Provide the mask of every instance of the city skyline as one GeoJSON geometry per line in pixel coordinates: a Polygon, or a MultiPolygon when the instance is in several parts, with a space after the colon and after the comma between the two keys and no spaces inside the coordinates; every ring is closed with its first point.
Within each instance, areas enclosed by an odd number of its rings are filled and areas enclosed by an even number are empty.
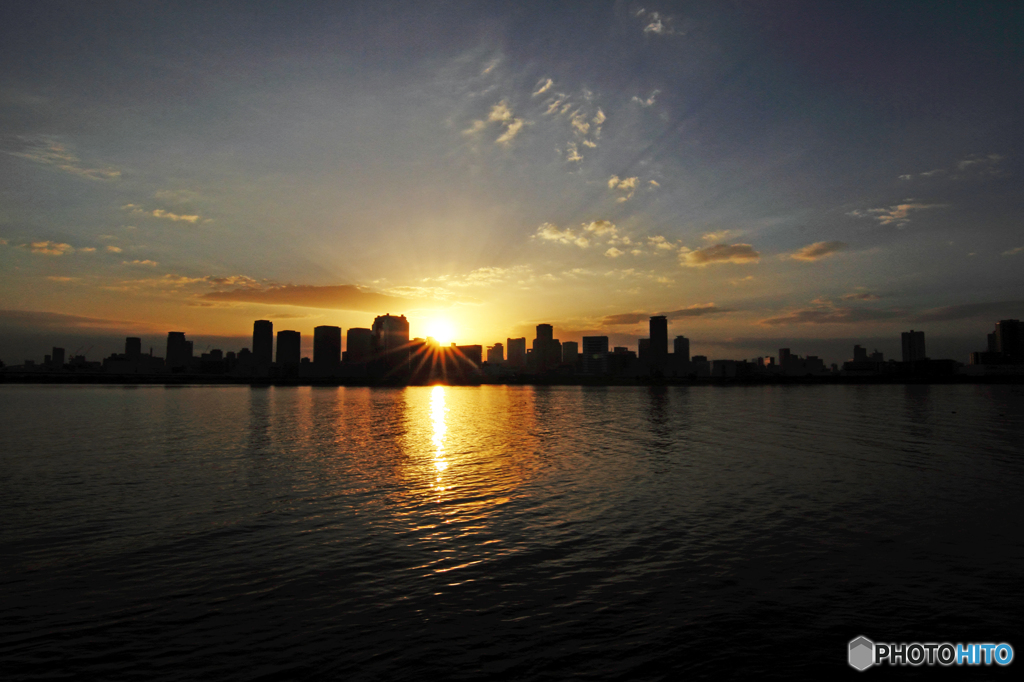
{"type": "Polygon", "coordinates": [[[665,315],[670,335],[685,334],[698,354],[742,358],[785,346],[841,363],[855,343],[898,356],[901,331],[924,328],[936,355],[964,361],[992,320],[1024,318],[1019,282],[1024,246],[1020,231],[1022,150],[1015,119],[1023,106],[1022,9],[1008,4],[937,7],[926,3],[774,6],[689,3],[522,3],[378,4],[372,7],[223,3],[215,7],[40,4],[0,8],[0,358],[11,365],[57,344],[102,355],[119,351],[127,335],[158,346],[168,330],[185,330],[200,349],[242,347],[247,325],[260,318],[302,333],[301,355],[311,355],[314,327],[368,328],[379,311],[408,315],[413,337],[445,325],[457,343],[480,343],[529,336],[537,323],[552,323],[563,341],[598,335],[634,348],[651,316],[665,315]]]}

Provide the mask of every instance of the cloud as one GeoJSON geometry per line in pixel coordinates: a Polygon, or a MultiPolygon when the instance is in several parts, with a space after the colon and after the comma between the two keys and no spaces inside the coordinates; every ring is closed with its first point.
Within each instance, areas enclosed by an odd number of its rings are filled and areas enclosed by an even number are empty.
{"type": "Polygon", "coordinates": [[[574,142],[568,142],[566,150],[566,160],[569,162],[573,162],[577,163],[583,161],[583,156],[579,154],[577,144],[574,142]]]}
{"type": "Polygon", "coordinates": [[[511,120],[513,116],[511,109],[510,109],[506,100],[502,100],[497,104],[493,105],[488,115],[488,122],[505,122],[511,120]]]}
{"type": "Polygon", "coordinates": [[[714,303],[707,303],[705,304],[695,304],[679,310],[659,313],[669,319],[675,319],[701,316],[711,314],[716,314],[733,312],[729,309],[718,308],[714,303]]]}
{"type": "Polygon", "coordinates": [[[29,243],[30,252],[44,255],[53,256],[60,256],[74,252],[74,248],[70,245],[66,243],[59,243],[51,241],[40,241],[29,243]]]}
{"type": "Polygon", "coordinates": [[[216,301],[281,305],[378,313],[397,310],[408,307],[415,302],[411,299],[365,291],[354,285],[321,286],[301,285],[282,285],[265,288],[244,287],[223,291],[210,292],[202,295],[202,299],[216,301]]]}
{"type": "Polygon", "coordinates": [[[639,181],[638,177],[619,178],[617,175],[612,175],[608,182],[608,186],[610,190],[625,193],[617,198],[617,202],[624,202],[633,197],[637,189],[639,181]]]}
{"type": "Polygon", "coordinates": [[[142,260],[122,261],[122,265],[139,265],[153,267],[158,265],[158,262],[146,259],[147,260],[142,260]]]}
{"type": "Polygon", "coordinates": [[[863,292],[857,292],[841,295],[841,300],[877,301],[881,299],[880,295],[863,292]]]}
{"type": "Polygon", "coordinates": [[[839,324],[862,323],[893,319],[904,315],[903,311],[870,309],[847,307],[839,307],[823,306],[818,308],[796,310],[781,316],[761,320],[759,324],[771,326],[794,324],[839,324]]]}
{"type": "Polygon", "coordinates": [[[474,120],[470,126],[470,127],[462,131],[462,134],[467,135],[474,135],[480,132],[485,128],[486,128],[487,124],[484,120],[474,120]]]}
{"type": "Polygon", "coordinates": [[[507,268],[492,266],[487,266],[476,269],[463,276],[458,277],[446,276],[435,278],[427,278],[423,281],[435,281],[442,282],[448,286],[458,287],[479,286],[488,286],[506,282],[512,279],[519,279],[532,273],[531,267],[527,265],[520,265],[507,268]]]}
{"type": "Polygon", "coordinates": [[[4,151],[9,155],[28,160],[40,164],[52,166],[61,170],[87,179],[101,181],[109,181],[119,179],[121,171],[111,168],[91,168],[82,166],[80,159],[64,144],[49,136],[17,137],[22,144],[20,151],[4,151]]]}
{"type": "Polygon", "coordinates": [[[77,250],[80,252],[85,253],[92,253],[96,251],[96,247],[84,247],[77,250]]]}
{"type": "Polygon", "coordinates": [[[661,91],[656,89],[651,92],[651,93],[645,100],[638,96],[633,96],[631,101],[638,104],[642,107],[646,108],[654,105],[656,101],[656,97],[661,91]]]}
{"type": "Polygon", "coordinates": [[[912,317],[911,322],[941,322],[975,318],[994,319],[1005,319],[1024,314],[1024,300],[1012,300],[1010,301],[987,302],[947,306],[927,310],[912,317]]]}
{"type": "Polygon", "coordinates": [[[34,330],[49,330],[60,332],[83,330],[123,330],[128,329],[153,328],[150,324],[131,321],[115,320],[41,311],[13,310],[0,310],[0,326],[34,330]]]}
{"type": "Polygon", "coordinates": [[[47,280],[64,283],[68,283],[81,280],[76,277],[62,276],[47,276],[47,280]]]}
{"type": "Polygon", "coordinates": [[[8,243],[9,242],[5,239],[0,238],[0,245],[7,245],[8,243]]]}
{"type": "Polygon", "coordinates": [[[1001,253],[1001,255],[1006,256],[1013,256],[1024,252],[1024,246],[1020,246],[1008,250],[1001,253]]]}
{"type": "Polygon", "coordinates": [[[624,252],[615,247],[611,247],[606,251],[604,255],[610,258],[616,258],[624,253],[624,252]]]}
{"type": "Polygon", "coordinates": [[[681,254],[681,264],[693,267],[699,267],[719,263],[735,263],[739,264],[757,262],[761,255],[749,244],[716,244],[711,246],[681,254]]]}
{"type": "Polygon", "coordinates": [[[725,229],[722,230],[710,232],[703,234],[701,238],[705,241],[716,242],[721,243],[732,237],[738,236],[738,233],[733,230],[725,229]]]}
{"type": "Polygon", "coordinates": [[[538,82],[538,88],[533,92],[532,96],[535,97],[540,95],[546,92],[551,89],[554,84],[552,78],[548,78],[538,82]]]}
{"type": "Polygon", "coordinates": [[[910,222],[909,216],[911,212],[948,207],[944,204],[931,204],[915,203],[909,198],[906,203],[899,204],[883,208],[874,208],[850,211],[847,215],[858,218],[873,218],[884,226],[893,224],[898,227],[902,227],[910,222]]]}
{"type": "Polygon", "coordinates": [[[969,169],[974,170],[983,169],[987,171],[991,171],[992,167],[1002,161],[1004,157],[998,154],[990,154],[986,155],[974,154],[956,163],[957,170],[964,171],[969,169]]]}
{"type": "MultiPolygon", "coordinates": [[[[678,310],[657,313],[657,315],[664,316],[669,319],[675,319],[697,317],[705,315],[732,312],[731,310],[719,308],[713,302],[704,304],[697,304],[678,310]]],[[[636,324],[648,320],[651,315],[647,313],[639,312],[637,313],[626,313],[606,316],[602,321],[602,326],[610,326],[630,324],[636,324]]]]}
{"type": "Polygon", "coordinates": [[[617,234],[617,227],[612,223],[610,221],[601,219],[584,224],[584,230],[595,234],[599,236],[609,235],[614,236],[617,234]]]}
{"type": "Polygon", "coordinates": [[[113,253],[121,253],[122,249],[119,247],[111,245],[107,245],[109,246],[106,246],[106,251],[113,253]]]}
{"type": "Polygon", "coordinates": [[[829,257],[842,250],[848,248],[848,244],[840,241],[824,241],[810,244],[799,249],[789,256],[792,259],[804,261],[815,261],[829,257]]]}
{"type": "Polygon", "coordinates": [[[175,222],[186,222],[196,224],[200,220],[201,216],[196,214],[190,215],[178,214],[162,209],[156,209],[149,211],[140,205],[132,203],[121,205],[121,209],[129,211],[134,214],[151,216],[156,218],[169,220],[175,222]]]}
{"type": "Polygon", "coordinates": [[[522,129],[525,124],[524,118],[516,118],[509,122],[508,121],[505,131],[494,141],[497,144],[508,146],[511,142],[522,129]]]}
{"type": "Polygon", "coordinates": [[[655,248],[656,251],[660,250],[669,251],[675,250],[677,246],[669,241],[662,235],[648,237],[647,240],[649,245],[655,248]]]}
{"type": "Polygon", "coordinates": [[[589,239],[582,235],[578,235],[570,228],[560,229],[555,225],[551,223],[543,223],[530,238],[545,241],[553,241],[564,244],[574,244],[582,248],[589,246],[589,239]]]}
{"type": "Polygon", "coordinates": [[[640,18],[645,24],[643,32],[648,35],[674,35],[676,32],[673,26],[674,20],[673,18],[655,11],[649,11],[642,8],[635,12],[634,16],[640,18]]]}

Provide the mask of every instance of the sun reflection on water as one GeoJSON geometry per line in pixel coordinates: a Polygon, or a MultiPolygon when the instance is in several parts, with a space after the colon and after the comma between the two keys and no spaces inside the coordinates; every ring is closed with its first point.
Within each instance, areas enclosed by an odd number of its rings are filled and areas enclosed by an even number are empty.
{"type": "Polygon", "coordinates": [[[437,472],[435,489],[442,492],[445,488],[442,484],[442,474],[448,466],[448,461],[446,457],[445,444],[447,431],[446,416],[448,409],[445,403],[445,386],[438,385],[433,387],[431,395],[431,414],[433,426],[432,440],[434,447],[434,465],[437,472]]]}

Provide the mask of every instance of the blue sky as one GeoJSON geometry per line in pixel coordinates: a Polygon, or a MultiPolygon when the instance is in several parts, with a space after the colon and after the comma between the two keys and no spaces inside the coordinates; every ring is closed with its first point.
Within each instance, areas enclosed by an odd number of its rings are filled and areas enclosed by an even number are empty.
{"type": "Polygon", "coordinates": [[[1024,316],[1020,113],[1024,70],[1024,11],[1009,2],[936,7],[933,3],[371,3],[46,3],[6,4],[0,11],[0,311],[0,358],[30,352],[30,342],[72,346],[64,337],[91,337],[103,348],[126,334],[140,334],[159,347],[171,328],[203,340],[246,336],[258,317],[309,334],[315,325],[368,326],[376,313],[405,313],[418,335],[447,320],[459,342],[491,344],[549,321],[563,340],[600,333],[633,347],[650,314],[669,313],[671,333],[692,337],[694,351],[724,358],[771,354],[782,344],[842,361],[858,339],[895,354],[900,330],[925,328],[935,352],[956,356],[981,347],[995,319],[1024,316]]]}

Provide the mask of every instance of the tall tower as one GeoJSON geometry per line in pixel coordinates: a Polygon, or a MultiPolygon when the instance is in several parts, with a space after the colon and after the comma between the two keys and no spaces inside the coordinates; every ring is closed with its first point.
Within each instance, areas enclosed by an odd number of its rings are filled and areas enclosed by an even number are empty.
{"type": "Polygon", "coordinates": [[[258,320],[254,322],[252,347],[253,357],[253,361],[257,369],[268,370],[273,360],[273,322],[265,320],[258,320]]]}
{"type": "Polygon", "coordinates": [[[173,371],[187,371],[189,365],[192,358],[192,346],[191,342],[187,341],[184,332],[168,332],[166,352],[166,361],[167,367],[173,371]]]}
{"type": "Polygon", "coordinates": [[[914,362],[926,359],[925,344],[925,336],[923,331],[916,331],[912,330],[908,332],[902,332],[901,336],[902,346],[902,358],[903,362],[914,362]]]}
{"type": "Polygon", "coordinates": [[[394,316],[387,314],[375,318],[372,328],[374,339],[375,352],[388,368],[396,368],[406,363],[409,358],[409,324],[405,316],[394,316]]]}
{"type": "Polygon", "coordinates": [[[339,364],[341,360],[341,340],[342,330],[338,326],[325,326],[314,327],[313,364],[322,367],[331,367],[339,364]]]}
{"type": "Polygon", "coordinates": [[[690,346],[689,339],[684,336],[678,336],[674,338],[673,351],[677,362],[689,362],[690,358],[690,346]]]}
{"type": "Polygon", "coordinates": [[[582,369],[584,374],[593,375],[604,374],[606,365],[605,356],[607,355],[609,347],[609,340],[607,336],[582,337],[582,369]]]}
{"type": "Polygon", "coordinates": [[[276,362],[279,367],[286,370],[297,370],[301,360],[301,335],[299,331],[286,330],[278,331],[277,338],[277,347],[276,362]]]}
{"type": "Polygon", "coordinates": [[[649,348],[650,362],[650,366],[652,370],[662,370],[667,363],[668,349],[668,342],[667,319],[665,316],[651,316],[649,323],[649,332],[650,344],[649,348]]]}
{"type": "Polygon", "coordinates": [[[366,328],[349,328],[347,335],[346,361],[350,362],[367,362],[373,356],[373,330],[366,328]]]}
{"type": "Polygon", "coordinates": [[[526,337],[520,337],[518,338],[507,338],[506,343],[507,357],[507,361],[510,366],[520,368],[524,367],[526,363],[526,337]]]}

